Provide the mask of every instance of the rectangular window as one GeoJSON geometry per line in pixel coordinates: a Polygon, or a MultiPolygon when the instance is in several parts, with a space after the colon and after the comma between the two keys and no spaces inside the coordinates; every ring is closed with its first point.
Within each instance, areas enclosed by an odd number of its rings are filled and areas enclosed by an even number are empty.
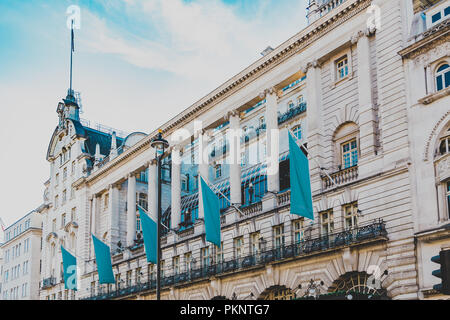
{"type": "Polygon", "coordinates": [[[52,232],[56,232],[56,219],[57,218],[53,219],[52,224],[52,232]]]}
{"type": "Polygon", "coordinates": [[[149,264],[148,267],[148,280],[149,282],[155,280],[156,278],[156,268],[154,264],[149,264]]]}
{"type": "Polygon", "coordinates": [[[238,259],[242,256],[243,250],[243,243],[244,245],[243,237],[239,237],[234,239],[234,240],[235,258],[238,259]]]}
{"type": "Polygon", "coordinates": [[[210,260],[209,247],[204,247],[206,248],[202,248],[201,252],[201,256],[202,266],[204,268],[210,266],[210,260]]]}
{"type": "Polygon", "coordinates": [[[324,236],[325,236],[333,232],[334,230],[333,212],[331,209],[330,211],[326,211],[321,213],[319,213],[320,217],[321,231],[321,235],[324,236]]]}
{"type": "Polygon", "coordinates": [[[132,270],[128,270],[130,271],[127,271],[126,276],[126,283],[127,287],[130,287],[132,283],[132,270]]]}
{"type": "Polygon", "coordinates": [[[274,247],[277,249],[282,247],[283,245],[284,247],[284,227],[285,226],[282,225],[274,227],[273,231],[274,243],[274,247]]]}
{"type": "Polygon", "coordinates": [[[221,242],[221,246],[219,247],[215,246],[215,263],[218,264],[223,262],[224,260],[223,246],[223,242],[221,242]]]}
{"type": "Polygon", "coordinates": [[[66,215],[64,212],[61,217],[61,228],[64,228],[66,224],[66,215]]]}
{"type": "Polygon", "coordinates": [[[135,275],[135,284],[140,284],[141,282],[141,277],[142,273],[141,271],[141,267],[137,267],[139,268],[136,268],[135,275]]]}
{"type": "Polygon", "coordinates": [[[75,173],[76,168],[76,164],[75,161],[73,161],[71,167],[71,175],[74,175],[75,173]]]}
{"type": "Polygon", "coordinates": [[[55,209],[58,208],[59,196],[57,195],[55,196],[55,200],[54,207],[55,209]]]}
{"type": "Polygon", "coordinates": [[[192,254],[191,252],[188,252],[184,254],[184,258],[185,270],[187,272],[191,270],[192,254]]]}
{"type": "Polygon", "coordinates": [[[441,20],[442,17],[441,12],[439,12],[435,14],[432,17],[432,23],[436,23],[437,21],[441,20]]]}
{"type": "Polygon", "coordinates": [[[250,235],[250,254],[252,255],[256,255],[259,253],[260,249],[259,244],[260,234],[259,232],[255,232],[250,235]]]}
{"type": "Polygon", "coordinates": [[[296,243],[297,244],[304,240],[304,219],[299,219],[294,221],[293,222],[294,241],[294,243],[296,243]]]}
{"type": "Polygon", "coordinates": [[[176,275],[180,273],[180,260],[179,256],[174,256],[172,260],[174,273],[176,275]]]}
{"type": "Polygon", "coordinates": [[[58,186],[59,184],[59,173],[56,173],[55,178],[55,186],[58,186]]]}
{"type": "Polygon", "coordinates": [[[215,169],[215,175],[216,179],[221,177],[222,173],[222,168],[220,164],[216,166],[215,169]]]}
{"type": "Polygon", "coordinates": [[[63,190],[62,197],[62,204],[65,204],[67,200],[67,191],[65,190],[63,190]]]}
{"type": "Polygon", "coordinates": [[[66,180],[67,178],[67,168],[66,166],[63,170],[63,180],[66,180]]]}
{"type": "Polygon", "coordinates": [[[71,220],[72,222],[76,221],[76,207],[75,207],[71,209],[71,220]]]}
{"type": "Polygon", "coordinates": [[[344,57],[336,61],[336,68],[337,80],[340,80],[348,76],[348,58],[349,57],[345,56],[344,57]]]}
{"type": "Polygon", "coordinates": [[[357,203],[353,203],[353,204],[346,205],[343,207],[344,213],[345,226],[346,230],[349,230],[357,227],[358,222],[357,203]]]}
{"type": "Polygon", "coordinates": [[[344,169],[347,168],[357,165],[358,161],[358,152],[356,139],[352,139],[354,140],[348,141],[346,142],[341,145],[342,151],[342,164],[344,169]]]}

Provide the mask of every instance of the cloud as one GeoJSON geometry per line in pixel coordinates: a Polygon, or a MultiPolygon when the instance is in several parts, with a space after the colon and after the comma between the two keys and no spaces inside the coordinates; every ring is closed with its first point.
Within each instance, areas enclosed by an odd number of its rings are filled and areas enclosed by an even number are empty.
{"type": "MultiPolygon", "coordinates": [[[[279,39],[280,28],[292,29],[292,22],[286,21],[270,11],[269,1],[262,1],[251,16],[239,14],[235,6],[229,6],[218,0],[200,0],[193,2],[187,2],[180,0],[144,0],[139,2],[132,0],[122,0],[126,13],[130,15],[130,22],[135,17],[138,22],[149,20],[148,24],[141,27],[148,32],[146,36],[137,36],[127,31],[125,26],[116,25],[112,22],[99,17],[92,11],[83,13],[90,24],[86,27],[94,30],[85,42],[87,49],[99,53],[116,55],[131,64],[139,67],[165,71],[190,79],[202,79],[206,81],[224,81],[261,56],[258,54],[269,45],[276,46],[270,42],[279,39]]],[[[294,12],[284,13],[291,18],[304,16],[304,11],[300,10],[295,14],[294,12]]],[[[117,7],[117,3],[109,6],[109,11],[117,7]]]]}

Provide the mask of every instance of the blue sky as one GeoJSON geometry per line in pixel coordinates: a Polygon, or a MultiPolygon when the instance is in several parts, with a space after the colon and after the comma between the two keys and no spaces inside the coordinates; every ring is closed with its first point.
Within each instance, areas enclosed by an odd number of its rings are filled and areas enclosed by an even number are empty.
{"type": "Polygon", "coordinates": [[[140,131],[148,133],[177,114],[261,57],[259,53],[268,46],[276,47],[306,26],[306,0],[81,0],[77,1],[55,0],[1,0],[0,5],[0,116],[1,121],[0,132],[3,138],[0,166],[4,171],[0,192],[2,207],[0,215],[7,225],[42,204],[43,184],[49,177],[49,166],[45,159],[49,140],[57,123],[56,106],[65,95],[69,84],[70,33],[66,26],[66,9],[72,4],[80,7],[81,28],[75,32],[74,74],[73,83],[74,89],[81,92],[84,112],[81,117],[129,132],[140,131]]]}

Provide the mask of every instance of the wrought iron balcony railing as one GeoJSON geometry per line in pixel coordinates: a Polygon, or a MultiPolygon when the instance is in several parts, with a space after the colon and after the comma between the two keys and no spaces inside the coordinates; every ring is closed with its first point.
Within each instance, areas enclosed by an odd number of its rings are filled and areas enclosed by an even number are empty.
{"type": "Polygon", "coordinates": [[[305,102],[301,102],[303,103],[299,103],[297,106],[292,108],[286,112],[278,116],[278,124],[281,124],[291,119],[300,114],[305,112],[307,107],[307,103],[305,102]]]}
{"type": "MultiPolygon", "coordinates": [[[[161,287],[167,287],[181,285],[185,285],[190,282],[204,280],[208,279],[212,276],[219,276],[255,268],[261,267],[270,263],[282,262],[286,260],[318,253],[358,244],[363,242],[382,241],[387,240],[387,233],[384,222],[380,219],[366,224],[362,226],[325,235],[313,237],[309,236],[296,243],[269,248],[263,248],[252,254],[245,256],[236,257],[208,265],[197,267],[193,266],[188,270],[181,273],[176,273],[172,270],[168,269],[164,270],[165,275],[161,280],[161,287]]],[[[156,288],[156,279],[150,278],[147,282],[133,285],[115,290],[108,293],[93,295],[86,299],[97,300],[114,299],[152,290],[156,288]]]]}
{"type": "Polygon", "coordinates": [[[45,289],[50,288],[56,285],[56,278],[54,277],[51,277],[43,279],[42,284],[42,285],[41,289],[45,289]]]}

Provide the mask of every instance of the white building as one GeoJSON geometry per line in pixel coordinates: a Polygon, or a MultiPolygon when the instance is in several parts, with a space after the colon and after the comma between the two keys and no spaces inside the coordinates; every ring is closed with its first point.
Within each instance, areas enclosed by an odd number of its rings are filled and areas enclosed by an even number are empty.
{"type": "Polygon", "coordinates": [[[58,107],[60,121],[50,142],[47,157],[51,167],[50,178],[46,184],[46,207],[42,210],[44,239],[41,299],[91,298],[96,299],[153,299],[155,295],[155,266],[147,263],[141,240],[137,204],[155,214],[157,194],[155,152],[149,145],[160,129],[171,146],[166,152],[163,180],[163,223],[171,228],[162,239],[163,271],[162,299],[208,299],[231,298],[289,299],[307,296],[312,282],[323,293],[357,292],[394,299],[443,298],[430,290],[437,281],[430,273],[435,267],[429,259],[449,244],[449,193],[450,115],[448,59],[449,1],[389,0],[310,0],[308,13],[309,25],[191,106],[147,135],[142,133],[119,137],[107,129],[93,130],[79,120],[77,103],[70,94],[58,107]],[[290,213],[288,129],[308,146],[315,218],[312,222],[290,213]],[[223,247],[218,248],[205,241],[205,229],[198,203],[198,174],[205,177],[228,197],[238,210],[221,196],[223,247]],[[99,286],[92,242],[91,232],[110,245],[116,284],[99,286]],[[69,294],[62,284],[60,243],[78,257],[79,291],[69,294]],[[206,163],[199,163],[201,146],[208,146],[206,163]],[[229,135],[236,130],[243,131],[238,140],[229,135]],[[223,161],[234,154],[234,163],[223,161]]]}
{"type": "Polygon", "coordinates": [[[2,287],[2,300],[35,300],[39,299],[39,288],[41,248],[42,222],[42,217],[35,209],[5,229],[5,240],[1,247],[3,253],[2,270],[3,268],[2,287]]]}

